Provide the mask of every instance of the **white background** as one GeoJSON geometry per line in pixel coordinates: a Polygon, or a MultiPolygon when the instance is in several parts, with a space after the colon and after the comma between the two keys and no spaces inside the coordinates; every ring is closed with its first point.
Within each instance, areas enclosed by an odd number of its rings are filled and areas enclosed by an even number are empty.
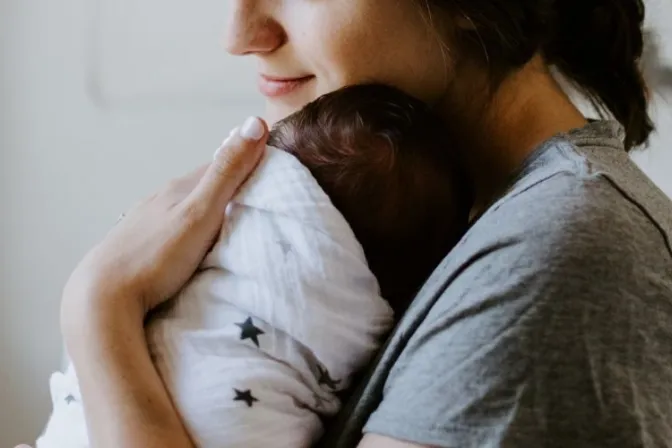
{"type": "MultiPolygon", "coordinates": [[[[33,442],[49,413],[48,376],[61,363],[62,351],[58,322],[59,295],[69,273],[86,250],[104,235],[122,210],[169,179],[207,161],[222,138],[248,115],[262,113],[261,104],[255,96],[251,65],[226,56],[218,44],[226,12],[227,0],[199,0],[188,2],[149,0],[1,0],[0,5],[0,245],[0,448],[13,447],[16,442],[33,442]]],[[[655,112],[663,133],[653,139],[652,149],[636,158],[667,193],[672,195],[672,116],[669,105],[659,100],[655,112]]],[[[672,23],[672,10],[657,9],[655,21],[672,23]]]]}

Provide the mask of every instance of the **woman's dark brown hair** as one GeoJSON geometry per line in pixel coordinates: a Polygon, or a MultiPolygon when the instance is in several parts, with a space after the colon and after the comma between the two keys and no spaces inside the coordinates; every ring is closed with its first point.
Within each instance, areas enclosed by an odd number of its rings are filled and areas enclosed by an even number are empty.
{"type": "Polygon", "coordinates": [[[463,17],[471,26],[465,27],[456,35],[458,53],[478,57],[489,68],[493,83],[498,84],[509,74],[527,63],[537,54],[541,54],[547,63],[556,67],[582,91],[586,93],[601,114],[608,110],[626,129],[625,148],[629,150],[646,142],[654,127],[648,112],[648,92],[639,65],[643,50],[643,25],[645,8],[643,0],[423,0],[428,6],[449,11],[452,17],[463,17]]]}

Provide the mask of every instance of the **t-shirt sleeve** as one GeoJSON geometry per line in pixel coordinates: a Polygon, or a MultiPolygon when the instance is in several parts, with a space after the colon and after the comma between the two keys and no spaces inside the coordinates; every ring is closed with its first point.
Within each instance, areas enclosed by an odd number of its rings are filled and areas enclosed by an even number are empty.
{"type": "Polygon", "coordinates": [[[381,404],[368,421],[364,431],[437,447],[624,446],[601,428],[633,425],[632,410],[633,379],[624,374],[623,349],[638,351],[636,338],[631,331],[644,324],[633,317],[630,279],[637,274],[637,248],[623,242],[638,237],[640,232],[656,236],[656,228],[632,205],[613,206],[617,193],[609,187],[586,193],[583,188],[542,198],[554,202],[554,213],[543,213],[546,201],[511,200],[511,213],[504,217],[496,213],[453,252],[460,266],[407,344],[388,376],[381,404]],[[510,228],[502,230],[504,220],[510,228]]]}

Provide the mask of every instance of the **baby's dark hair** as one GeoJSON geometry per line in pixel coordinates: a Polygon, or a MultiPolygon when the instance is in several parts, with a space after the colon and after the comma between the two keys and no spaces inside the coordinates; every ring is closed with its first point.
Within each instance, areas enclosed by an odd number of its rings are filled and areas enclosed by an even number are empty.
{"type": "Polygon", "coordinates": [[[478,58],[489,69],[494,84],[498,84],[511,72],[523,66],[537,54],[541,54],[547,63],[556,67],[590,98],[600,112],[609,111],[626,129],[626,150],[646,142],[654,127],[648,112],[648,91],[640,69],[640,60],[644,49],[643,28],[645,9],[644,0],[415,0],[431,9],[447,11],[451,16],[464,18],[471,26],[457,30],[455,42],[457,53],[478,58]]]}
{"type": "Polygon", "coordinates": [[[440,261],[449,252],[466,228],[470,204],[470,196],[454,151],[448,148],[441,121],[423,102],[389,86],[371,84],[347,87],[323,96],[274,126],[269,141],[270,145],[293,154],[307,167],[349,223],[365,252],[369,266],[378,279],[384,297],[398,309],[406,304],[440,261]]]}

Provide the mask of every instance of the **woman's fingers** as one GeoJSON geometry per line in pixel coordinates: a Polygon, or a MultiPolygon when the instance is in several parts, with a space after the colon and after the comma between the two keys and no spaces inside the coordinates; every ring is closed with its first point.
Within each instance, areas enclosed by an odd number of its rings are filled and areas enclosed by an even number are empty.
{"type": "Polygon", "coordinates": [[[174,296],[194,272],[221,230],[225,208],[240,186],[254,169],[260,158],[268,137],[268,128],[262,120],[255,118],[248,120],[224,142],[213,162],[178,179],[126,212],[127,216],[114,227],[103,241],[87,254],[73,274],[67,288],[73,298],[65,301],[64,309],[77,310],[81,304],[80,300],[95,300],[104,304],[115,303],[115,307],[124,306],[138,308],[145,312],[174,296]],[[81,289],[100,291],[99,297],[81,297],[81,289]],[[118,297],[128,297],[120,301],[118,297]]]}
{"type": "Polygon", "coordinates": [[[268,137],[268,129],[265,123],[259,118],[251,117],[238,129],[234,130],[217,151],[213,160],[187,201],[192,204],[199,203],[211,209],[219,209],[225,206],[233,197],[240,186],[254,169],[262,154],[268,137]]]}

